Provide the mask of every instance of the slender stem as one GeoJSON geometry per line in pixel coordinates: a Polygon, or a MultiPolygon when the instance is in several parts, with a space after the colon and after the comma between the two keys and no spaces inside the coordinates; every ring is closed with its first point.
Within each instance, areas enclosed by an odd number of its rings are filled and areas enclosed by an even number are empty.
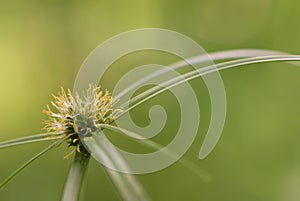
{"type": "Polygon", "coordinates": [[[62,135],[54,134],[44,133],[42,134],[40,134],[29,136],[24,137],[15,139],[2,142],[0,142],[0,149],[14,146],[23,144],[27,144],[30,143],[44,141],[55,140],[65,137],[62,135]]]}
{"type": "Polygon", "coordinates": [[[123,108],[123,112],[115,116],[115,120],[119,118],[127,112],[155,96],[160,94],[165,91],[173,87],[188,81],[199,77],[205,75],[215,72],[235,67],[244,66],[251,64],[262,63],[281,61],[282,62],[287,62],[300,61],[300,55],[274,55],[270,56],[265,56],[248,58],[225,62],[214,65],[209,66],[194,70],[166,81],[145,91],[126,102],[120,105],[119,108],[123,108]]]}
{"type": "MultiPolygon", "coordinates": [[[[115,133],[125,134],[126,136],[138,139],[144,139],[137,141],[140,143],[154,149],[155,150],[161,150],[165,147],[164,146],[149,139],[144,138],[144,137],[139,134],[133,132],[122,128],[106,124],[102,124],[101,123],[100,128],[107,129],[113,131],[117,132],[115,133]]],[[[204,181],[210,181],[210,176],[206,171],[202,169],[192,162],[187,159],[183,158],[181,158],[179,162],[180,163],[185,167],[194,173],[198,176],[204,181]]],[[[178,155],[174,152],[171,151],[167,149],[164,149],[162,153],[166,154],[168,156],[177,160],[178,155]]]]}
{"type": "Polygon", "coordinates": [[[65,186],[62,201],[78,201],[79,199],[80,193],[85,175],[88,165],[90,156],[88,155],[83,154],[76,151],[75,158],[74,158],[65,186]]]}
{"type": "Polygon", "coordinates": [[[104,134],[97,129],[93,134],[93,137],[85,138],[85,143],[96,160],[103,162],[104,167],[110,178],[120,195],[123,201],[152,201],[148,194],[135,176],[136,175],[119,172],[116,170],[122,170],[126,172],[131,172],[131,168],[123,156],[116,148],[113,144],[111,144],[104,134]]]}
{"type": "Polygon", "coordinates": [[[209,54],[205,54],[193,57],[168,65],[168,68],[166,68],[154,72],[128,86],[114,97],[114,103],[125,95],[129,92],[140,87],[143,84],[150,80],[159,76],[161,76],[171,71],[185,67],[189,65],[192,65],[221,60],[238,59],[250,57],[254,57],[272,55],[287,55],[287,53],[280,52],[271,50],[251,49],[239,49],[235,50],[228,50],[210,53],[209,54]]]}
{"type": "Polygon", "coordinates": [[[14,178],[23,170],[29,165],[41,156],[47,152],[54,147],[58,145],[63,142],[64,139],[60,139],[62,140],[59,140],[50,145],[46,148],[40,152],[32,158],[30,159],[21,166],[16,170],[7,178],[1,183],[0,184],[0,190],[4,187],[14,178]]]}

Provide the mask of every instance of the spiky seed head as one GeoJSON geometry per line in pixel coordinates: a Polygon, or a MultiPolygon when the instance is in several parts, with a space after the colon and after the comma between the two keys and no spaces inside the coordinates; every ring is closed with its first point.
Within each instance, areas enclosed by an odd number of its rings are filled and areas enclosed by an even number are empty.
{"type": "Polygon", "coordinates": [[[116,112],[120,112],[122,110],[112,110],[112,97],[108,90],[102,91],[100,87],[94,85],[90,85],[82,98],[77,94],[73,96],[70,90],[67,90],[67,93],[62,87],[60,92],[57,96],[53,95],[54,101],[50,103],[56,111],[54,113],[48,105],[46,110],[43,111],[49,118],[44,121],[46,131],[58,135],[65,135],[67,139],[69,146],[75,146],[77,151],[83,153],[88,154],[87,150],[84,147],[80,140],[79,135],[90,136],[95,129],[99,129],[97,127],[98,124],[109,124],[113,121],[113,117],[116,112]]]}

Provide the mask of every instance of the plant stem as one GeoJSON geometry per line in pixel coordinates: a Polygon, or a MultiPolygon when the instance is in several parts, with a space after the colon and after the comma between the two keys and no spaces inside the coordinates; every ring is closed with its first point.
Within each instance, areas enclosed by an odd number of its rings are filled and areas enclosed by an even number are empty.
{"type": "Polygon", "coordinates": [[[85,177],[85,173],[87,169],[89,161],[90,155],[87,156],[87,155],[76,151],[75,157],[71,166],[67,180],[65,184],[64,192],[63,194],[62,201],[78,201],[79,199],[80,193],[82,186],[83,181],[85,177]]]}
{"type": "Polygon", "coordinates": [[[44,134],[40,134],[18,138],[11,140],[0,142],[0,149],[14,146],[18,145],[31,143],[36,142],[52,140],[56,140],[65,137],[62,135],[58,135],[46,133],[42,133],[44,134]]]}
{"type": "Polygon", "coordinates": [[[65,139],[61,139],[61,140],[55,142],[40,152],[32,158],[30,159],[21,166],[16,170],[6,179],[1,183],[0,184],[0,190],[4,187],[14,178],[23,170],[29,165],[44,154],[54,147],[61,143],[65,139]]]}

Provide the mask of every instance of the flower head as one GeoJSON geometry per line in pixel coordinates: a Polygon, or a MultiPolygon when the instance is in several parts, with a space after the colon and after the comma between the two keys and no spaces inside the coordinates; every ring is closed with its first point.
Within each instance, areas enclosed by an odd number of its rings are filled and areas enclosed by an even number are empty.
{"type": "Polygon", "coordinates": [[[55,100],[50,104],[55,108],[56,112],[52,111],[48,105],[44,113],[49,116],[49,119],[44,121],[45,125],[45,129],[50,133],[58,135],[65,135],[70,146],[75,146],[77,151],[83,153],[88,154],[87,150],[84,147],[80,140],[79,136],[91,136],[99,124],[110,124],[113,120],[113,115],[117,110],[114,111],[112,108],[112,97],[108,91],[103,92],[100,87],[91,84],[82,98],[77,94],[73,96],[69,89],[66,94],[65,89],[61,88],[61,92],[57,96],[53,96],[55,100]]]}

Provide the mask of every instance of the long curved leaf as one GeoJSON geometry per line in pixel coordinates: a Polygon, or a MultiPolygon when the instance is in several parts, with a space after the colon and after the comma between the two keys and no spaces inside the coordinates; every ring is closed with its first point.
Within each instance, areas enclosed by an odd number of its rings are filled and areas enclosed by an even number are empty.
{"type": "Polygon", "coordinates": [[[4,187],[14,178],[25,168],[33,162],[38,158],[54,147],[59,144],[64,140],[66,139],[63,139],[59,140],[53,143],[43,150],[36,155],[34,157],[30,159],[21,166],[16,170],[0,184],[0,190],[4,187]]]}
{"type": "MultiPolygon", "coordinates": [[[[190,80],[197,78],[204,75],[218,71],[235,67],[243,66],[251,64],[271,62],[289,62],[300,61],[300,55],[273,55],[271,56],[254,57],[250,58],[242,59],[226,62],[221,63],[194,70],[174,78],[162,83],[158,86],[155,86],[143,92],[127,102],[121,105],[121,109],[125,109],[114,118],[117,119],[127,112],[141,104],[171,88],[190,80]]],[[[222,133],[213,133],[205,136],[204,141],[200,150],[199,157],[200,159],[204,159],[213,149],[216,145],[222,133]]]]}
{"type": "Polygon", "coordinates": [[[189,65],[193,65],[203,63],[210,61],[228,60],[233,59],[239,59],[244,58],[261,56],[274,55],[285,55],[286,53],[271,50],[251,49],[238,49],[234,50],[228,50],[215,52],[201,55],[186,59],[187,60],[177,62],[167,66],[169,67],[161,70],[156,71],[148,75],[128,86],[123,90],[116,95],[115,94],[114,100],[118,100],[128,93],[129,92],[138,88],[143,84],[152,79],[163,75],[171,71],[185,67],[189,65]]]}
{"type": "MultiPolygon", "coordinates": [[[[101,132],[97,131],[93,133],[93,137],[88,137],[84,139],[86,144],[90,151],[93,155],[99,158],[107,164],[108,164],[115,169],[130,169],[130,168],[124,159],[116,149],[116,148],[107,143],[108,139],[101,132]]],[[[109,175],[113,183],[124,201],[150,201],[150,198],[142,186],[139,182],[134,175],[122,173],[116,171],[106,167],[103,167],[109,175]]]]}
{"type": "Polygon", "coordinates": [[[2,142],[0,142],[0,149],[9,147],[18,145],[30,143],[43,141],[54,140],[64,137],[61,135],[57,135],[53,134],[43,133],[44,134],[40,134],[29,136],[24,137],[15,139],[2,142]]]}
{"type": "MultiPolygon", "coordinates": [[[[155,150],[159,150],[163,148],[164,148],[164,146],[149,139],[146,139],[142,136],[134,132],[127,130],[126,129],[110,125],[105,124],[101,124],[100,127],[101,128],[106,129],[117,132],[118,133],[124,134],[127,136],[138,139],[143,139],[138,141],[138,142],[151,148],[155,150]]],[[[200,168],[190,161],[184,158],[181,158],[179,162],[185,167],[194,173],[198,176],[204,181],[209,181],[210,179],[210,175],[204,170],[200,168]]],[[[172,158],[177,159],[177,154],[176,154],[171,151],[165,150],[163,153],[172,158]]]]}
{"type": "Polygon", "coordinates": [[[155,96],[160,94],[169,89],[185,82],[213,72],[219,71],[235,67],[248,65],[250,64],[263,63],[279,61],[284,62],[300,61],[300,55],[272,55],[274,56],[269,56],[255,57],[243,59],[220,63],[215,65],[209,66],[191,71],[180,76],[172,79],[160,84],[159,86],[155,86],[143,92],[120,106],[124,110],[118,114],[115,119],[119,118],[124,114],[139,105],[155,96]]]}

